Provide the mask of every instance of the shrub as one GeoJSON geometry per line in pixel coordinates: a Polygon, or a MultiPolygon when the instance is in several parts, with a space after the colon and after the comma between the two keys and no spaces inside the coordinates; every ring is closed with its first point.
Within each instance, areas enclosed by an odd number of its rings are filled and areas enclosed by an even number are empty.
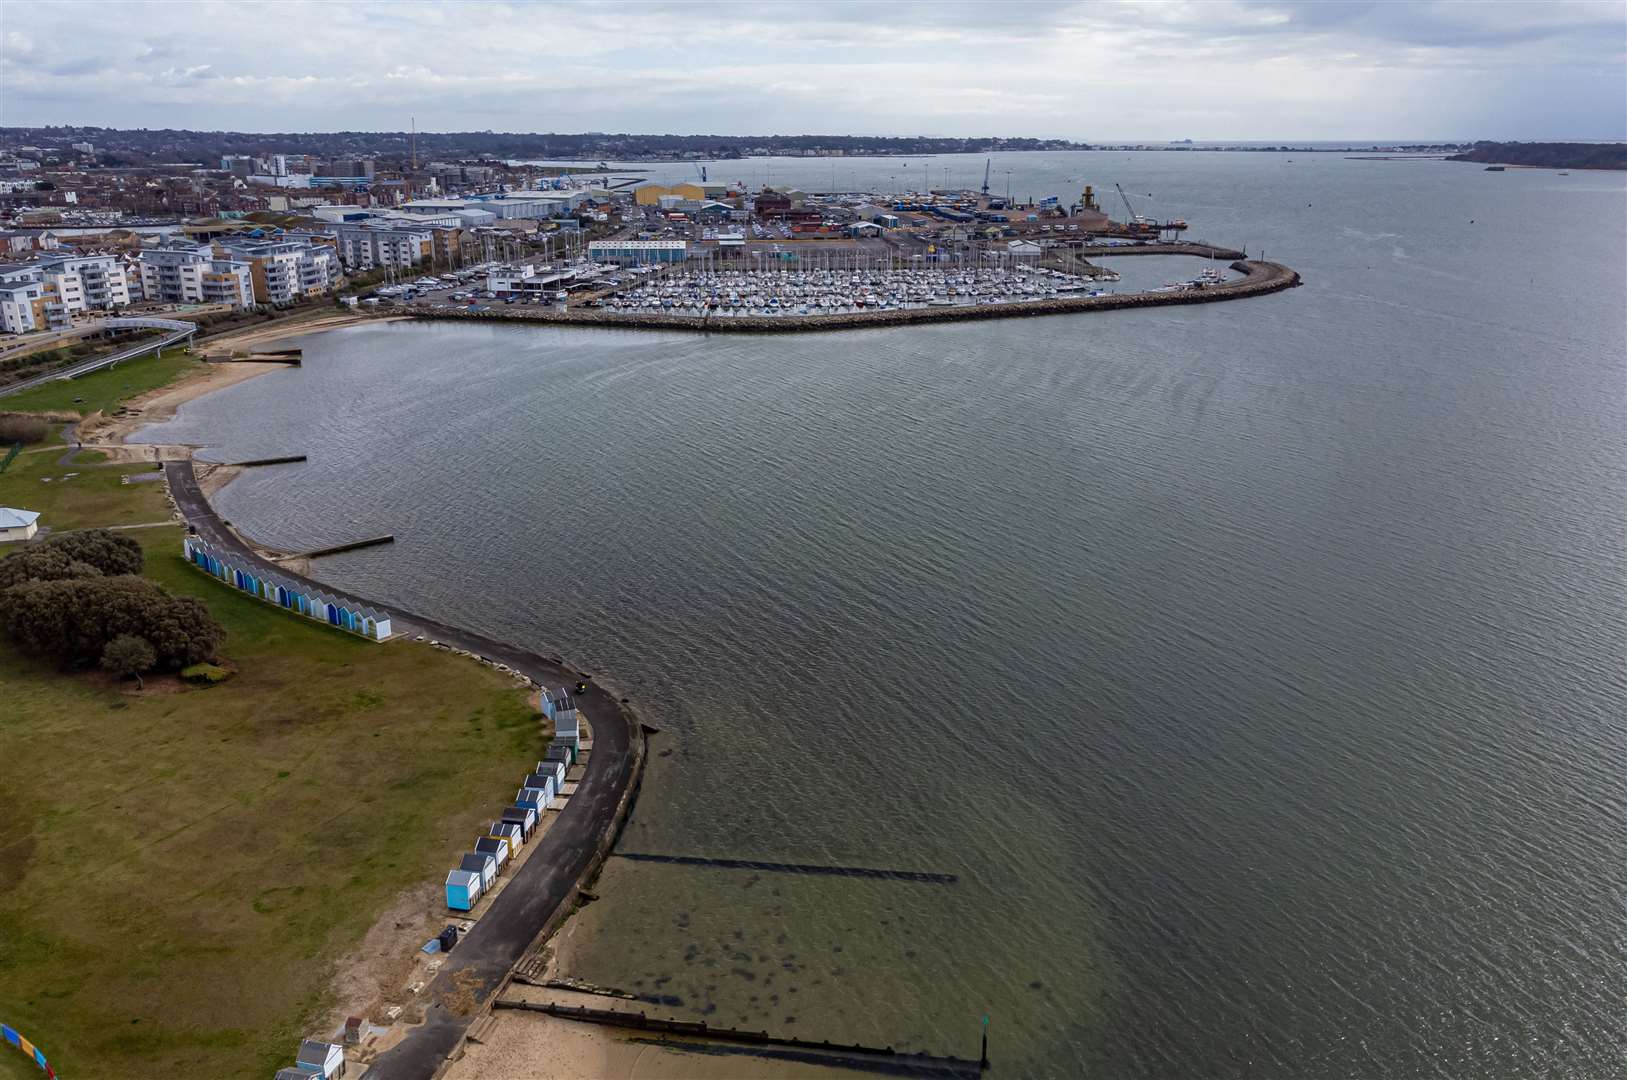
{"type": "Polygon", "coordinates": [[[102,576],[101,570],[94,565],[75,558],[60,548],[47,543],[26,548],[11,556],[0,561],[0,592],[27,581],[45,581],[102,576]]]}
{"type": "Polygon", "coordinates": [[[225,633],[199,599],[173,596],[149,580],[131,576],[70,578],[50,581],[29,581],[6,590],[0,609],[0,623],[20,650],[66,662],[97,661],[110,642],[123,634],[145,638],[155,652],[155,668],[173,670],[215,657],[225,633]]]}
{"type": "Polygon", "coordinates": [[[128,634],[122,634],[113,638],[103,649],[100,664],[103,669],[121,678],[136,677],[139,688],[144,688],[144,682],[141,678],[142,672],[151,670],[156,664],[157,656],[151,644],[146,639],[128,634]]]}
{"type": "Polygon", "coordinates": [[[231,677],[232,672],[226,668],[205,662],[191,665],[182,669],[179,674],[182,679],[190,683],[205,685],[216,685],[231,677]]]}
{"type": "Polygon", "coordinates": [[[49,426],[45,420],[39,417],[26,414],[12,413],[0,414],[0,444],[20,443],[29,444],[41,441],[49,434],[49,426]]]}
{"type": "Polygon", "coordinates": [[[140,544],[129,536],[103,529],[94,529],[62,534],[49,539],[44,546],[61,551],[71,558],[91,565],[107,576],[140,574],[144,565],[144,555],[140,544]]]}

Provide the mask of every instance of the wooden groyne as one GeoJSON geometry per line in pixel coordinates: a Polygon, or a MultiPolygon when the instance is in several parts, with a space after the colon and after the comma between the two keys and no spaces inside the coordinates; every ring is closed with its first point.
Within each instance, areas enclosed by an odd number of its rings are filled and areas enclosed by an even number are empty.
{"type": "Polygon", "coordinates": [[[302,347],[270,350],[257,350],[249,352],[245,359],[253,362],[280,363],[292,366],[301,366],[303,352],[302,347]]]}
{"type": "Polygon", "coordinates": [[[538,1012],[559,1018],[643,1031],[711,1040],[762,1049],[774,1048],[805,1052],[813,1056],[803,1059],[898,1075],[941,1077],[980,1077],[984,1067],[977,1061],[955,1057],[900,1052],[891,1047],[877,1047],[860,1044],[842,1044],[772,1035],[768,1032],[709,1026],[703,1021],[685,1021],[652,1017],[639,1013],[558,1004],[550,1002],[530,1002],[498,998],[492,1002],[492,1009],[538,1012]]]}
{"type": "MultiPolygon", "coordinates": [[[[1167,292],[1147,292],[1085,297],[1056,298],[1007,304],[848,312],[838,314],[711,318],[651,312],[640,313],[582,309],[548,310],[469,309],[448,307],[412,310],[414,318],[667,330],[714,333],[780,334],[899,326],[909,324],[1002,319],[1221,302],[1268,294],[1300,285],[1300,274],[1282,264],[1255,260],[1232,261],[1230,268],[1245,275],[1242,279],[1206,287],[1167,292]]],[[[1108,249],[1098,253],[1193,254],[1189,251],[1160,252],[1150,248],[1108,249]]]]}
{"type": "Polygon", "coordinates": [[[395,539],[393,534],[386,534],[381,536],[354,541],[305,552],[300,556],[306,558],[315,558],[325,556],[387,544],[392,544],[395,539]]]}
{"type": "Polygon", "coordinates": [[[229,463],[228,467],[245,468],[307,462],[308,455],[299,454],[229,463]]]}
{"type": "Polygon", "coordinates": [[[819,876],[832,876],[943,884],[954,884],[958,879],[956,875],[947,873],[833,865],[785,863],[780,862],[646,853],[612,852],[615,857],[629,860],[681,865],[819,876]]]}

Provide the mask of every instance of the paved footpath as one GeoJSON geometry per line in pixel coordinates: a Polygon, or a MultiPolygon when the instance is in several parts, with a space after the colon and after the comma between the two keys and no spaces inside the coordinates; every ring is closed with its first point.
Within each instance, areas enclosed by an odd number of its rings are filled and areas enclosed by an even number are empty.
{"type": "MultiPolygon", "coordinates": [[[[576,790],[547,831],[535,842],[540,845],[459,943],[423,994],[430,1004],[424,1023],[412,1029],[404,1040],[378,1057],[368,1072],[369,1080],[428,1080],[435,1075],[528,947],[574,894],[578,884],[603,855],[641,759],[633,715],[596,684],[576,698],[593,725],[593,747],[576,790]],[[445,1007],[443,1001],[464,987],[473,991],[475,1007],[460,1015],[445,1007]]],[[[217,551],[230,552],[242,565],[254,565],[348,601],[388,612],[398,633],[423,634],[440,642],[505,664],[543,685],[575,684],[579,674],[556,661],[377,602],[292,573],[255,555],[221,522],[197,484],[192,461],[166,461],[165,474],[171,492],[186,521],[217,551]]],[[[500,796],[492,795],[494,813],[500,796]]]]}

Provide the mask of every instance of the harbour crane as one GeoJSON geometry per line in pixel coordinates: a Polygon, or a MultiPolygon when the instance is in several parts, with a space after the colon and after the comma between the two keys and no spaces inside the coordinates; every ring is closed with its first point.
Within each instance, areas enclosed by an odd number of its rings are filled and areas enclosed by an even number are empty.
{"type": "Polygon", "coordinates": [[[992,163],[992,158],[986,159],[985,174],[981,190],[981,192],[985,197],[990,193],[990,175],[992,163]]]}
{"type": "Polygon", "coordinates": [[[1121,185],[1115,182],[1115,187],[1123,202],[1129,215],[1126,224],[1136,223],[1139,224],[1144,224],[1145,220],[1144,216],[1136,213],[1121,185]]]}
{"type": "Polygon", "coordinates": [[[706,169],[703,165],[697,164],[695,166],[698,172],[702,183],[706,183],[708,178],[706,169]]]}

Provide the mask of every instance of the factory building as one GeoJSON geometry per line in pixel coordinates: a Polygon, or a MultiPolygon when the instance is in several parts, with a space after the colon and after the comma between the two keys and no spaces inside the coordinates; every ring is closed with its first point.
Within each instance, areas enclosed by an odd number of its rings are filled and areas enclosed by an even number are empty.
{"type": "Polygon", "coordinates": [[[634,190],[634,200],[637,205],[646,206],[659,206],[662,196],[675,196],[681,199],[700,201],[707,199],[709,194],[701,184],[681,183],[675,185],[667,186],[652,184],[643,185],[634,190]]]}
{"type": "Polygon", "coordinates": [[[607,240],[589,242],[589,256],[594,260],[629,265],[683,262],[687,257],[688,242],[680,240],[607,240]]]}

